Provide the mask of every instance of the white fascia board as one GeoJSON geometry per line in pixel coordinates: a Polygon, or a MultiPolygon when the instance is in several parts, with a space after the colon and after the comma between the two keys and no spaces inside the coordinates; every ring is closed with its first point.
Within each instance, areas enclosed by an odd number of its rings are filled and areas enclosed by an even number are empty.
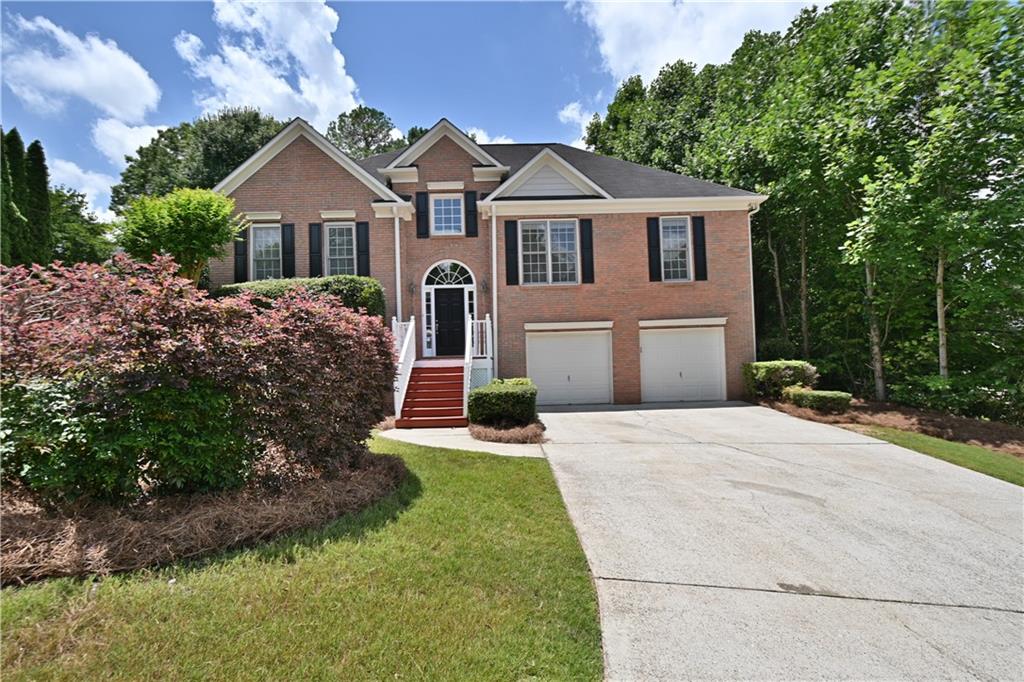
{"type": "Polygon", "coordinates": [[[301,118],[296,118],[279,133],[251,156],[214,187],[214,191],[229,194],[240,186],[261,168],[300,136],[305,137],[330,158],[335,161],[384,200],[401,202],[400,198],[325,138],[301,118]]]}
{"type": "Polygon", "coordinates": [[[512,216],[579,215],[619,213],[656,213],[752,210],[769,197],[761,195],[750,196],[661,198],[602,199],[524,200],[492,201],[491,196],[477,203],[487,217],[493,210],[496,215],[512,216]]]}
{"type": "Polygon", "coordinates": [[[494,191],[487,199],[491,200],[513,191],[529,178],[534,172],[545,164],[549,164],[559,170],[583,192],[600,195],[606,199],[613,198],[604,189],[549,148],[545,147],[535,156],[494,191]]]}
{"type": "Polygon", "coordinates": [[[611,329],[613,326],[613,321],[581,321],[577,322],[546,322],[524,323],[524,331],[553,331],[576,330],[598,330],[611,329]]]}
{"type": "Polygon", "coordinates": [[[474,181],[481,182],[488,182],[501,181],[502,177],[511,170],[509,166],[482,166],[473,168],[474,181]]]}
{"type": "Polygon", "coordinates": [[[478,144],[446,119],[442,118],[438,123],[401,154],[388,164],[387,168],[393,168],[409,165],[413,162],[443,136],[447,136],[481,163],[493,166],[502,165],[489,154],[478,144]]]}
{"type": "Polygon", "coordinates": [[[413,203],[402,201],[397,203],[372,203],[375,218],[388,218],[393,217],[397,214],[401,219],[407,220],[411,220],[414,214],[413,203]]]}
{"type": "Polygon", "coordinates": [[[441,191],[464,190],[464,181],[436,181],[427,183],[427,191],[441,191]]]}
{"type": "Polygon", "coordinates": [[[354,219],[356,216],[356,210],[326,210],[324,211],[320,211],[320,215],[323,220],[339,220],[354,219]]]}
{"type": "Polygon", "coordinates": [[[418,168],[415,166],[409,166],[398,168],[385,168],[377,169],[380,173],[391,180],[394,184],[409,183],[418,183],[418,168]]]}
{"type": "Polygon", "coordinates": [[[714,318],[684,318],[652,320],[641,320],[637,323],[641,329],[675,328],[682,327],[703,327],[724,326],[727,322],[728,317],[718,317],[714,318]]]}
{"type": "Polygon", "coordinates": [[[279,211],[249,211],[244,214],[246,219],[253,222],[280,221],[282,217],[282,213],[279,211]]]}

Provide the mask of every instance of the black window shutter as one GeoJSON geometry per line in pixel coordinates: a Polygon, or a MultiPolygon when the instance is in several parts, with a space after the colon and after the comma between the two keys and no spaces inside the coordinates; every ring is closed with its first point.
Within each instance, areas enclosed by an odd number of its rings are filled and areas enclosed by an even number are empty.
{"type": "Polygon", "coordinates": [[[594,283],[594,277],[593,244],[592,223],[592,219],[582,219],[579,221],[580,229],[580,235],[582,283],[594,283]]]}
{"type": "Polygon", "coordinates": [[[294,224],[281,224],[282,277],[287,278],[291,278],[295,277],[295,243],[294,224]]]}
{"type": "Polygon", "coordinates": [[[356,274],[362,276],[370,276],[370,258],[369,235],[369,222],[356,222],[356,243],[357,267],[356,274]]]}
{"type": "Polygon", "coordinates": [[[416,192],[416,234],[417,238],[429,238],[429,217],[428,196],[428,192],[416,192]]]}
{"type": "Polygon", "coordinates": [[[707,249],[704,245],[704,216],[700,215],[696,215],[689,219],[693,224],[693,278],[697,280],[706,280],[708,277],[708,258],[707,249]]]}
{"type": "Polygon", "coordinates": [[[323,275],[323,269],[322,246],[323,242],[322,235],[322,223],[309,223],[309,277],[319,277],[323,275]]]}
{"type": "Polygon", "coordinates": [[[248,277],[248,241],[249,227],[238,232],[234,246],[234,282],[239,283],[247,281],[248,277]]]}
{"type": "Polygon", "coordinates": [[[518,230],[517,221],[508,219],[505,223],[505,254],[506,276],[506,284],[510,286],[514,286],[519,284],[518,230]]]}
{"type": "Polygon", "coordinates": [[[660,229],[659,218],[650,216],[647,220],[647,230],[649,273],[649,281],[662,281],[661,260],[660,229]]]}
{"type": "Polygon", "coordinates": [[[478,237],[477,199],[477,195],[476,191],[466,191],[464,194],[465,218],[466,222],[466,237],[478,237]]]}

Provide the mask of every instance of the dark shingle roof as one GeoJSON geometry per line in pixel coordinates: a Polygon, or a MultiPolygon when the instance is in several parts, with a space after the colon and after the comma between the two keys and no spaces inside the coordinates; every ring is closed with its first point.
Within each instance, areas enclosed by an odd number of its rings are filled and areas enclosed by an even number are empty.
{"type": "MultiPolygon", "coordinates": [[[[614,198],[652,198],[757,196],[751,192],[701,180],[684,175],[656,169],[611,157],[604,156],[559,143],[535,143],[531,144],[485,144],[480,146],[501,163],[510,167],[510,174],[514,174],[542,150],[548,148],[597,184],[614,198]]],[[[383,182],[385,178],[376,170],[384,167],[402,153],[403,149],[377,155],[358,161],[361,166],[383,182]]]]}

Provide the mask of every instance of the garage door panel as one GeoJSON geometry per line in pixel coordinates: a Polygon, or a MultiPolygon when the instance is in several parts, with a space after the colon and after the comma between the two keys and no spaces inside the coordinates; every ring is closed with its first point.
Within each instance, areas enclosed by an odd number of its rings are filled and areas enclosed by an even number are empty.
{"type": "Polygon", "coordinates": [[[640,330],[642,401],[647,402],[725,400],[724,373],[724,331],[721,327],[692,329],[640,330]]]}
{"type": "Polygon", "coordinates": [[[607,332],[581,333],[573,332],[527,334],[527,373],[538,386],[538,404],[599,404],[611,402],[611,335],[607,332]]]}

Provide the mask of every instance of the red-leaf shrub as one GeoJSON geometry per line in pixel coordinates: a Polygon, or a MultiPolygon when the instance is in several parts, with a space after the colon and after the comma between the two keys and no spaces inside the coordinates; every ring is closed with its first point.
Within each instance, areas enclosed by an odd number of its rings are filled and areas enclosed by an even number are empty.
{"type": "Polygon", "coordinates": [[[241,484],[251,469],[254,457],[273,441],[284,446],[296,457],[325,469],[347,466],[360,451],[373,425],[386,413],[394,366],[391,337],[379,320],[352,313],[331,297],[286,296],[266,310],[254,306],[246,295],[215,301],[176,274],[177,266],[166,257],[145,265],[120,255],[107,264],[0,269],[2,283],[0,345],[4,366],[3,473],[49,499],[97,498],[122,501],[136,496],[145,488],[182,492],[214,490],[241,484]]]}

